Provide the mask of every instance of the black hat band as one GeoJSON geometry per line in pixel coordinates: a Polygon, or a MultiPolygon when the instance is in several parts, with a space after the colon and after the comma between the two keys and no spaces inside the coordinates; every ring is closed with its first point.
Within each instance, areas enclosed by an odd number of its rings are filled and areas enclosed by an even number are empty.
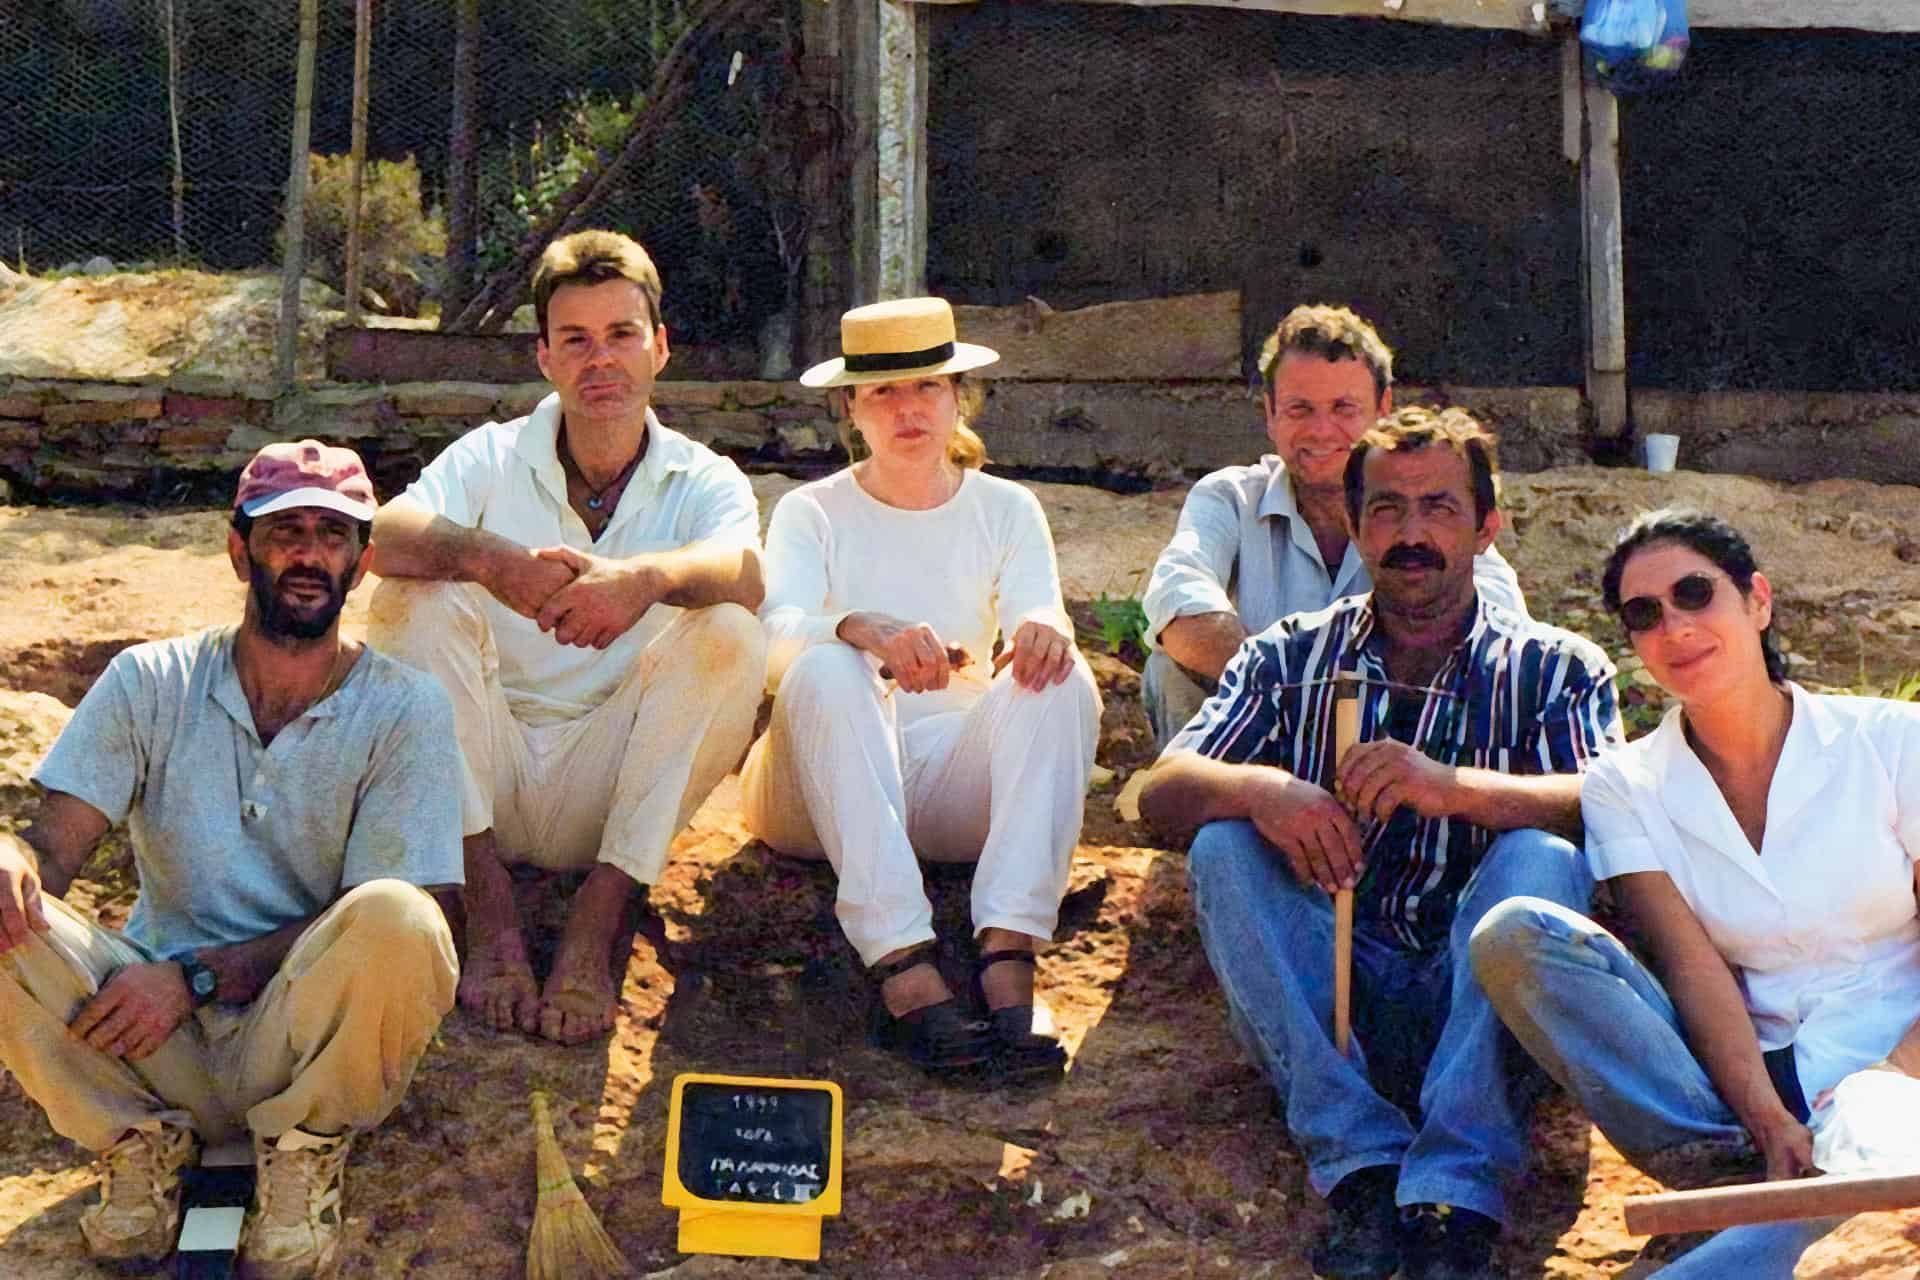
{"type": "Polygon", "coordinates": [[[844,369],[851,373],[867,373],[919,368],[941,363],[954,357],[956,345],[950,341],[922,350],[898,353],[888,352],[844,356],[844,369]]]}

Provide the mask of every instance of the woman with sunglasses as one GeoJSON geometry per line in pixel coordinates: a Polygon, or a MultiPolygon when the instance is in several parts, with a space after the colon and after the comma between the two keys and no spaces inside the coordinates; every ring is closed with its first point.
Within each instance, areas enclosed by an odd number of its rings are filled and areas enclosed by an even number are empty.
{"type": "MultiPolygon", "coordinates": [[[[1587,858],[1639,926],[1651,970],[1594,921],[1538,899],[1513,899],[1485,917],[1470,943],[1477,976],[1508,1027],[1625,1155],[1670,1175],[1699,1156],[1763,1157],[1768,1180],[1815,1174],[1811,1128],[1841,1078],[1867,1067],[1920,1074],[1920,705],[1861,697],[1814,695],[1790,681],[1772,635],[1773,594],[1741,535],[1716,517],[1671,508],[1641,517],[1621,536],[1603,572],[1603,596],[1651,674],[1677,702],[1652,734],[1600,758],[1584,777],[1582,802],[1587,858]]],[[[1664,1277],[1791,1277],[1797,1257],[1837,1219],[1733,1227],[1660,1272],[1664,1277]]]]}
{"type": "Polygon", "coordinates": [[[835,912],[848,940],[880,981],[878,1039],[919,1066],[938,1072],[987,1067],[1004,1078],[1059,1074],[1068,1058],[1058,1039],[1034,1028],[1035,948],[1050,937],[1066,887],[1097,739],[1101,699],[1065,611],[1050,533],[1038,500],[1020,484],[983,474],[984,445],[966,423],[980,397],[961,375],[998,359],[991,349],[957,341],[952,308],[939,298],[911,298],[858,307],[842,316],[843,356],[808,369],[801,381],[828,391],[851,425],[842,435],[854,465],[786,494],[773,509],[767,538],[765,620],[775,701],[771,723],[742,770],[743,814],[750,829],[780,852],[829,860],[840,879],[835,912]],[[948,987],[935,961],[935,929],[918,859],[976,863],[970,902],[980,949],[973,977],[985,1021],[948,987]]]}

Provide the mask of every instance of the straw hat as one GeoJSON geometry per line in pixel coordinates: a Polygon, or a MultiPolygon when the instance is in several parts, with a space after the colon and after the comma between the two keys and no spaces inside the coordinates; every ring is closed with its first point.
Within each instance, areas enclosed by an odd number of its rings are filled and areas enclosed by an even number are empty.
{"type": "Polygon", "coordinates": [[[805,386],[819,388],[901,380],[924,375],[958,373],[992,364],[999,359],[998,353],[984,346],[957,342],[952,307],[941,298],[921,297],[875,303],[846,311],[841,322],[843,357],[828,360],[805,371],[800,380],[805,386]]]}

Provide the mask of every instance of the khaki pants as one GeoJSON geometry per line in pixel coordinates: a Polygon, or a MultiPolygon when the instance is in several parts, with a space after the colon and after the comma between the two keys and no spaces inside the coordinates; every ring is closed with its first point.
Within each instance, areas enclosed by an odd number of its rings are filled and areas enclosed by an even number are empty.
{"type": "Polygon", "coordinates": [[[601,861],[616,866],[640,884],[653,884],[664,870],[670,843],[747,750],[764,683],[766,641],[757,619],[744,608],[729,604],[685,611],[649,645],[607,701],[579,719],[532,726],[514,720],[499,680],[498,658],[483,607],[485,591],[474,584],[383,579],[370,605],[369,641],[378,649],[436,677],[450,694],[463,760],[463,830],[469,835],[492,829],[502,859],[557,870],[583,869],[601,861]]]}
{"type": "Polygon", "coordinates": [[[322,1134],[371,1129],[398,1105],[439,1022],[453,1005],[458,972],[451,935],[435,903],[424,891],[397,880],[362,883],[342,897],[299,936],[272,980],[249,1006],[208,1005],[181,1025],[153,1055],[133,1063],[99,1052],[66,1031],[79,1009],[120,967],[153,959],[124,936],[95,923],[56,899],[45,900],[53,941],[36,938],[0,957],[0,1063],[13,1073],[58,1133],[93,1151],[104,1151],[129,1130],[167,1123],[192,1129],[210,1144],[232,1140],[248,1132],[271,1139],[295,1127],[322,1134]]]}
{"type": "Polygon", "coordinates": [[[1055,927],[1083,817],[1085,790],[1097,747],[1101,701],[1096,681],[1082,659],[1066,682],[1033,693],[1003,672],[971,707],[925,717],[900,729],[893,694],[862,653],[845,644],[820,644],[799,655],[781,681],[769,731],[755,746],[742,773],[742,813],[749,830],[784,854],[828,859],[838,875],[836,917],[864,963],[936,936],[918,859],[978,863],[970,893],[974,929],[1001,928],[1047,940],[1055,927]]]}

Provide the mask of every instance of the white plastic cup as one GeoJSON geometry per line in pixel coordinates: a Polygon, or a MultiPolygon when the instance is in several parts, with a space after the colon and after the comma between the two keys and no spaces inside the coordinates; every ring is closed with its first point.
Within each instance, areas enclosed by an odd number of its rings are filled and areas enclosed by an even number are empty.
{"type": "Polygon", "coordinates": [[[1675,470],[1679,443],[1678,435],[1659,433],[1650,433],[1644,439],[1645,463],[1647,471],[1657,473],[1668,473],[1675,470]]]}

